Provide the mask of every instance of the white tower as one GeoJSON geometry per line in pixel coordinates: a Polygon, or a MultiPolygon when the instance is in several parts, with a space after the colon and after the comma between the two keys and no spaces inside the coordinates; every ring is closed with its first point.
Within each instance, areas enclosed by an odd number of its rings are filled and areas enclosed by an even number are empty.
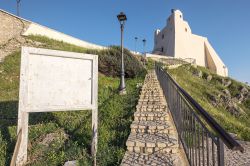
{"type": "Polygon", "coordinates": [[[208,41],[207,38],[193,34],[189,25],[184,19],[183,21],[183,13],[179,10],[172,9],[172,14],[168,17],[166,26],[161,30],[156,29],[154,37],[154,48],[153,53],[161,55],[184,59],[191,58],[196,60],[196,64],[202,66],[206,67],[212,71],[222,76],[228,76],[228,71],[225,65],[219,57],[208,41]]]}

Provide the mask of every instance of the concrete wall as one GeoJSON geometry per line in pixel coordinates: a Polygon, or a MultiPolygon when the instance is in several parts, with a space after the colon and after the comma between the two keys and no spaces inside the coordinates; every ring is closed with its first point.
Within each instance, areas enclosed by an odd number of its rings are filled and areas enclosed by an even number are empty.
{"type": "Polygon", "coordinates": [[[27,30],[23,33],[24,36],[33,35],[37,35],[46,36],[52,39],[53,39],[66,42],[72,44],[83,47],[87,48],[98,49],[104,49],[105,47],[90,43],[76,38],[62,33],[44,26],[35,23],[31,23],[27,30]]]}
{"type": "Polygon", "coordinates": [[[90,43],[76,38],[65,34],[47,27],[38,24],[33,22],[16,16],[1,9],[0,10],[0,45],[4,44],[4,43],[8,42],[8,40],[17,36],[20,35],[26,36],[31,35],[40,35],[45,36],[49,38],[57,40],[62,41],[79,46],[87,48],[99,49],[103,49],[106,48],[106,47],[90,43]]]}
{"type": "Polygon", "coordinates": [[[206,67],[212,71],[222,76],[228,76],[228,72],[225,65],[219,57],[208,41],[207,38],[193,34],[189,25],[186,21],[183,20],[183,16],[182,12],[178,10],[174,10],[167,20],[167,24],[162,31],[158,30],[155,31],[155,40],[153,53],[163,55],[184,59],[188,58],[192,58],[196,60],[197,65],[206,67]]]}

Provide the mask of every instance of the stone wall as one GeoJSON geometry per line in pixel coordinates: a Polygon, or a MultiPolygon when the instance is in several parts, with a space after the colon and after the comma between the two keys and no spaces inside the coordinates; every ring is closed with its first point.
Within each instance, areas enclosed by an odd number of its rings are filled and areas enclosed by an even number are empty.
{"type": "Polygon", "coordinates": [[[33,45],[29,44],[28,43],[24,37],[22,35],[23,32],[26,31],[30,24],[30,22],[20,18],[14,15],[8,13],[4,11],[0,10],[0,62],[8,55],[20,49],[21,46],[26,45],[31,46],[33,45]]]}
{"type": "Polygon", "coordinates": [[[61,41],[82,47],[86,48],[95,49],[103,49],[107,48],[105,47],[84,41],[71,36],[52,29],[38,24],[24,19],[12,14],[0,9],[0,62],[3,61],[4,57],[16,51],[20,50],[21,45],[22,46],[31,46],[36,47],[42,44],[38,42],[32,41],[26,38],[25,36],[34,35],[38,35],[45,36],[52,39],[61,41]]]}
{"type": "Polygon", "coordinates": [[[0,10],[0,21],[1,19],[0,26],[0,45],[3,45],[7,43],[7,42],[13,38],[19,38],[23,32],[27,29],[30,24],[29,22],[14,16],[15,15],[11,15],[8,13],[4,12],[0,10]]]}

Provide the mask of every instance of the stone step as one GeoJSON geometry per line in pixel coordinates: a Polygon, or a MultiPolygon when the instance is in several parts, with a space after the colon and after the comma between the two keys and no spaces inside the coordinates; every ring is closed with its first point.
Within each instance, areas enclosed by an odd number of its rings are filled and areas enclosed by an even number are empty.
{"type": "Polygon", "coordinates": [[[158,83],[147,83],[142,86],[144,88],[148,88],[152,87],[157,88],[155,87],[160,88],[160,84],[158,83]]]}
{"type": "Polygon", "coordinates": [[[142,88],[141,92],[155,92],[153,93],[157,92],[161,92],[163,91],[158,88],[142,88]]]}
{"type": "Polygon", "coordinates": [[[165,106],[168,104],[164,101],[138,101],[138,105],[156,105],[157,107],[157,105],[161,106],[165,106]]]}
{"type": "Polygon", "coordinates": [[[169,120],[169,115],[167,111],[160,111],[156,112],[148,111],[136,111],[134,114],[134,120],[137,121],[159,121],[163,120],[161,121],[165,121],[169,120]]]}
{"type": "Polygon", "coordinates": [[[125,154],[121,164],[121,166],[160,166],[183,166],[180,162],[179,156],[176,154],[157,153],[149,154],[144,153],[128,152],[128,150],[125,154]]]}
{"type": "Polygon", "coordinates": [[[150,154],[158,152],[159,153],[175,154],[178,153],[179,146],[178,144],[178,140],[177,136],[173,135],[165,134],[158,134],[138,133],[131,133],[126,143],[127,149],[130,152],[143,153],[150,154]]]}
{"type": "Polygon", "coordinates": [[[141,99],[146,98],[165,98],[163,94],[140,94],[140,97],[141,99]]]}
{"type": "Polygon", "coordinates": [[[160,111],[164,111],[168,110],[167,105],[137,105],[136,107],[137,111],[152,111],[156,112],[160,111]]]}
{"type": "Polygon", "coordinates": [[[166,103],[165,98],[161,97],[163,98],[160,98],[156,96],[154,97],[149,97],[141,98],[137,101],[142,102],[164,102],[165,104],[165,101],[166,103]]]}
{"type": "Polygon", "coordinates": [[[132,133],[148,133],[152,134],[157,133],[174,134],[175,134],[175,130],[174,130],[173,126],[168,123],[164,121],[133,121],[130,127],[132,133]]]}
{"type": "Polygon", "coordinates": [[[161,90],[160,90],[157,88],[153,89],[155,88],[142,88],[141,91],[142,92],[146,93],[145,92],[158,93],[163,91],[161,90]],[[159,90],[156,90],[157,89],[159,90]]]}

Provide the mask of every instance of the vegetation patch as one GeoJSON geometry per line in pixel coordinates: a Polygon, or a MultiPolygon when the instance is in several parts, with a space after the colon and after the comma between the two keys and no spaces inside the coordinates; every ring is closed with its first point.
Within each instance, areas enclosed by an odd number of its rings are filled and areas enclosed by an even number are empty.
{"type": "Polygon", "coordinates": [[[188,65],[183,65],[179,67],[174,69],[167,69],[168,71],[179,84],[207,111],[216,119],[218,123],[224,127],[228,132],[235,133],[239,139],[250,141],[250,101],[249,103],[250,95],[250,87],[245,84],[232,79],[228,77],[226,78],[217,75],[213,73],[207,69],[202,67],[195,67],[188,65]]]}
{"type": "MultiPolygon", "coordinates": [[[[67,161],[78,160],[79,165],[91,165],[92,159],[90,154],[91,136],[91,111],[72,111],[70,112],[31,113],[29,120],[29,134],[28,157],[28,165],[62,165],[67,161]]],[[[97,161],[98,165],[119,165],[126,150],[125,143],[130,132],[130,126],[135,109],[139,96],[140,89],[135,86],[139,83],[142,83],[144,78],[145,70],[139,61],[133,62],[134,55],[129,53],[126,60],[127,66],[126,70],[127,76],[126,82],[127,88],[127,95],[123,96],[119,95],[117,89],[119,85],[119,78],[115,77],[119,72],[118,65],[114,68],[115,74],[110,75],[102,70],[99,74],[99,90],[98,94],[99,116],[99,129],[97,161]]],[[[18,103],[19,80],[20,66],[20,51],[10,55],[5,58],[4,62],[0,64],[0,155],[0,165],[9,165],[17,138],[16,134],[18,103]]],[[[89,53],[95,51],[99,54],[99,65],[102,65],[108,56],[114,56],[107,52],[112,50],[117,59],[109,63],[118,63],[119,53],[119,47],[113,47],[108,50],[103,50],[107,55],[100,54],[101,51],[93,50],[89,50],[58,41],[51,40],[47,38],[33,36],[29,37],[38,41],[43,48],[57,49],[67,51],[85,52],[89,53]]],[[[103,67],[109,68],[108,65],[103,67]]]]}

